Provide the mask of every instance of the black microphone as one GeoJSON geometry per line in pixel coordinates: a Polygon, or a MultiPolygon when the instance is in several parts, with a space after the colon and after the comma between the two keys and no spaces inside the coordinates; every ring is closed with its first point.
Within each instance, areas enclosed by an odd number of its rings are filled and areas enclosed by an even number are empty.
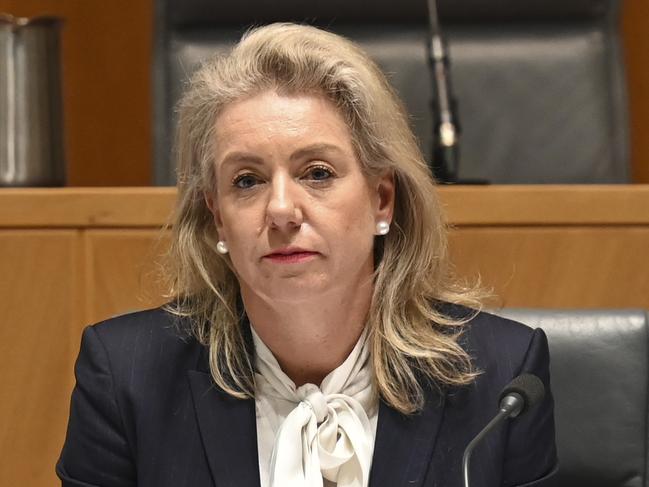
{"type": "Polygon", "coordinates": [[[462,465],[464,480],[464,487],[470,487],[469,476],[469,464],[472,452],[477,445],[486,435],[507,418],[515,418],[525,413],[542,401],[545,394],[545,389],[543,383],[537,376],[530,374],[523,374],[513,379],[502,391],[499,398],[499,411],[495,417],[478,433],[465,449],[462,461],[462,465]]]}

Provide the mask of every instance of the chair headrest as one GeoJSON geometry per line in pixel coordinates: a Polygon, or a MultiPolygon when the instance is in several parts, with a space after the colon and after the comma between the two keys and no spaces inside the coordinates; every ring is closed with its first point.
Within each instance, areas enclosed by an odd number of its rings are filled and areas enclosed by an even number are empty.
{"type": "MultiPolygon", "coordinates": [[[[427,0],[399,0],[399,7],[395,9],[394,0],[333,0],[321,1],[285,0],[274,2],[263,0],[223,0],[217,3],[212,0],[163,0],[164,14],[169,25],[179,27],[191,25],[248,25],[252,23],[267,23],[277,21],[292,21],[313,23],[326,26],[334,22],[338,24],[406,23],[427,24],[427,0]]],[[[617,0],[438,0],[438,10],[443,21],[518,20],[538,21],[552,19],[577,19],[601,17],[618,4],[617,0]]]]}

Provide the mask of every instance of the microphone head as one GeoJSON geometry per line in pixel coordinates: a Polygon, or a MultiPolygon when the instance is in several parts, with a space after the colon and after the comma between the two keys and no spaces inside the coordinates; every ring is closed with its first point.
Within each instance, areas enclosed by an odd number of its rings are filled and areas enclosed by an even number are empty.
{"type": "Polygon", "coordinates": [[[499,400],[501,401],[510,394],[515,393],[519,395],[523,398],[523,407],[518,414],[523,414],[541,402],[545,394],[545,388],[543,382],[536,376],[532,374],[521,374],[513,379],[503,390],[500,395],[499,400]]]}

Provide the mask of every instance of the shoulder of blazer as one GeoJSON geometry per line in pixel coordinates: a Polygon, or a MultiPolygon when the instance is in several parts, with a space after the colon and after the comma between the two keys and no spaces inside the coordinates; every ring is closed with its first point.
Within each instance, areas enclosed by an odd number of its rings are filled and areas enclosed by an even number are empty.
{"type": "Polygon", "coordinates": [[[476,368],[482,371],[496,372],[504,367],[516,370],[523,362],[533,339],[537,333],[541,333],[521,323],[486,312],[473,310],[462,306],[450,304],[445,304],[439,309],[449,316],[458,319],[468,319],[458,342],[471,357],[476,368]]]}
{"type": "Polygon", "coordinates": [[[484,311],[479,311],[460,305],[447,303],[443,303],[437,306],[438,310],[444,314],[454,319],[467,320],[460,340],[460,344],[469,348],[475,345],[475,342],[480,342],[491,337],[505,338],[522,343],[528,343],[535,331],[525,324],[484,311]]]}
{"type": "Polygon", "coordinates": [[[91,326],[103,341],[123,343],[132,340],[145,336],[149,341],[178,341],[187,342],[193,340],[190,330],[189,319],[177,316],[160,307],[144,310],[132,312],[114,316],[91,326]]]}
{"type": "Polygon", "coordinates": [[[130,313],[114,317],[91,326],[106,352],[116,384],[144,385],[149,381],[157,382],[178,379],[177,374],[196,369],[206,349],[189,332],[189,321],[185,318],[174,315],[160,307],[152,309],[130,313]]]}

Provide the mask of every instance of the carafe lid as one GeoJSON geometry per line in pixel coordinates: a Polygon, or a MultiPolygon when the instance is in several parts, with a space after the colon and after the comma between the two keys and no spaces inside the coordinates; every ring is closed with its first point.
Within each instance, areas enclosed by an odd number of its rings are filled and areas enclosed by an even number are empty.
{"type": "Polygon", "coordinates": [[[31,25],[57,25],[62,23],[64,20],[60,17],[43,15],[45,16],[25,17],[17,17],[10,14],[0,12],[0,24],[8,24],[18,28],[25,27],[31,25]]]}

